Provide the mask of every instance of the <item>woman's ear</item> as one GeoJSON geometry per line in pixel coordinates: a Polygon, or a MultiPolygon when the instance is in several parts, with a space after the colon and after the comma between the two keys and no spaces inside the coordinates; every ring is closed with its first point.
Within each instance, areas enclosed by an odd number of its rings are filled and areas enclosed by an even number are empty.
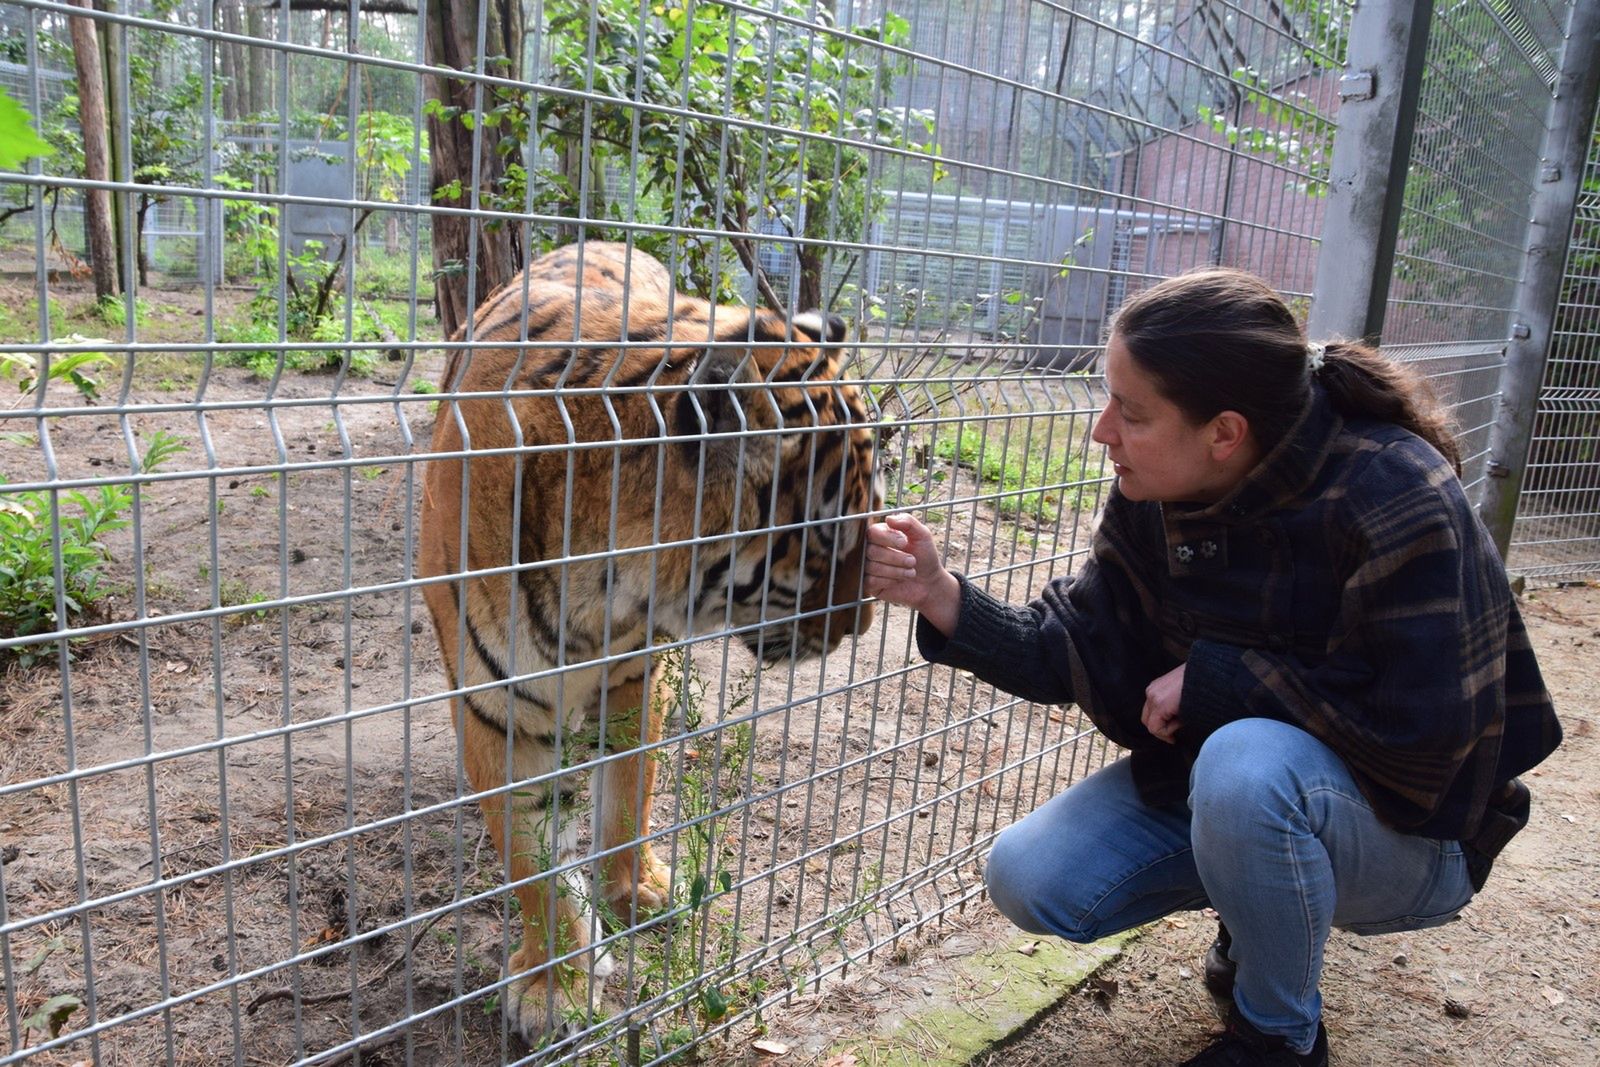
{"type": "Polygon", "coordinates": [[[1250,442],[1250,428],[1247,418],[1234,410],[1225,410],[1214,417],[1210,425],[1210,438],[1209,445],[1213,462],[1225,463],[1234,458],[1250,442]]]}

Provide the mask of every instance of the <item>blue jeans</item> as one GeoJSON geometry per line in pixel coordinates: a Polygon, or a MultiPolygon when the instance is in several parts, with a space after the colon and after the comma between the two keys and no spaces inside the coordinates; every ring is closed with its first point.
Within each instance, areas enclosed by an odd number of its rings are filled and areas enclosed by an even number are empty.
{"type": "Polygon", "coordinates": [[[1227,724],[1206,740],[1191,772],[1188,804],[1150,808],[1138,798],[1126,758],[1085,778],[1000,834],[985,864],[985,880],[994,905],[1021,929],[1087,943],[1180,910],[1213,906],[1232,935],[1231,957],[1238,966],[1233,999],[1243,1018],[1265,1033],[1283,1035],[1297,1052],[1311,1049],[1322,1010],[1318,988],[1325,944],[1332,926],[1363,934],[1419,929],[1451,921],[1473,894],[1460,844],[1398,833],[1379,822],[1338,755],[1294,725],[1248,718],[1227,724]]]}

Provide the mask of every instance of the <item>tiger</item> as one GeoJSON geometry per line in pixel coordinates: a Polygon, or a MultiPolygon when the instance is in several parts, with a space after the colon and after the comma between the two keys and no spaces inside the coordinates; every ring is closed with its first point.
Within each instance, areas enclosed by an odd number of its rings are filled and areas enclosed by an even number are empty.
{"type": "Polygon", "coordinates": [[[522,944],[510,955],[500,1002],[509,1023],[530,1043],[571,1034],[587,1022],[587,999],[614,967],[606,951],[591,948],[598,929],[591,896],[573,863],[559,880],[541,874],[577,855],[576,790],[562,771],[591,722],[589,799],[600,868],[595,894],[624,919],[663,908],[671,898],[671,874],[648,845],[656,769],[650,751],[674,702],[677,678],[648,647],[730,628],[764,665],[823,653],[871,626],[873,607],[861,597],[866,521],[884,500],[871,419],[861,387],[842,376],[843,320],[813,312],[792,316],[714,303],[677,292],[668,268],[638,249],[592,241],[547,253],[485,300],[471,322],[472,347],[453,348],[443,375],[419,518],[419,573],[453,695],[451,709],[466,773],[520,905],[522,944]]]}

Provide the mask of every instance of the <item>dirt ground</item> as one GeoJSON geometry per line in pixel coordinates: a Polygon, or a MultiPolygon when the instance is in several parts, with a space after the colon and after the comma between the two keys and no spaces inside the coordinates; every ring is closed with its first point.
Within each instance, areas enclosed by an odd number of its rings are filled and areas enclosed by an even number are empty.
{"type": "MultiPolygon", "coordinates": [[[[521,1056],[481,987],[498,977],[504,915],[498,866],[474,806],[458,807],[455,753],[433,638],[418,596],[404,593],[414,466],[433,416],[410,380],[437,378],[438,354],[361,379],[290,375],[275,385],[186,356],[147,352],[127,379],[128,419],[101,410],[119,396],[114,375],[97,409],[59,391],[48,435],[60,478],[92,478],[129,469],[128,440],[145,449],[159,429],[188,446],[142,491],[139,528],[112,536],[105,620],[133,619],[141,596],[151,625],[87,639],[64,675],[50,663],[0,679],[0,784],[37,783],[0,797],[0,925],[53,915],[8,937],[6,1008],[15,1021],[57,995],[96,992],[95,1017],[128,1021],[27,1062],[180,1063],[287,1063],[373,1032],[359,1063],[492,1064],[521,1056]],[[132,1017],[167,996],[182,1001],[163,1013],[132,1017]],[[445,910],[432,926],[411,917],[445,910]]],[[[873,632],[819,664],[757,674],[742,647],[712,641],[693,654],[713,682],[705,714],[731,725],[671,754],[655,817],[662,827],[727,807],[708,881],[733,885],[674,966],[659,962],[685,930],[625,941],[634,976],[610,982],[607,1007],[615,1011],[693,970],[744,957],[747,976],[726,986],[736,1013],[789,990],[761,1012],[761,1028],[790,1049],[782,1063],[825,1063],[831,1047],[929,995],[929,976],[966,950],[1010,933],[979,893],[976,865],[938,863],[981,842],[1107,754],[1070,711],[992,712],[993,694],[942,671],[900,670],[911,651],[905,613],[893,610],[873,632]],[[756,709],[745,735],[732,725],[743,689],[756,709]],[[841,961],[880,948],[838,976],[841,961]]],[[[1463,920],[1434,933],[1335,943],[1325,987],[1336,1063],[1600,1063],[1595,823],[1600,803],[1591,696],[1600,631],[1600,588],[1533,590],[1523,603],[1568,731],[1568,743],[1535,777],[1535,817],[1463,920]]],[[[984,1064],[1176,1062],[1203,1042],[1211,1016],[1196,974],[1211,926],[1197,917],[1161,925],[1116,965],[984,1064]]],[[[994,589],[1020,599],[1051,569],[1035,555],[1083,548],[1083,522],[1070,516],[1047,528],[996,524],[968,502],[952,513],[945,536],[955,563],[1016,563],[994,589]]],[[[48,474],[32,420],[0,420],[0,471],[13,484],[48,474]]],[[[200,307],[195,293],[154,292],[141,339],[192,339],[200,307]]],[[[705,1063],[767,1062],[750,1019],[701,1047],[705,1063]]],[[[648,1034],[708,1021],[692,982],[648,1034]]],[[[0,303],[23,310],[33,291],[0,283],[0,303]]],[[[112,332],[82,318],[80,299],[64,325],[86,335],[112,332]]],[[[971,501],[955,469],[939,494],[971,501]]],[[[223,294],[218,313],[233,314],[248,294],[223,294]]],[[[658,848],[681,858],[690,846],[676,835],[658,848]]],[[[68,1018],[67,1031],[87,1025],[87,1004],[68,1018]]],[[[15,1036],[0,1029],[0,1056],[14,1051],[15,1036]]]]}

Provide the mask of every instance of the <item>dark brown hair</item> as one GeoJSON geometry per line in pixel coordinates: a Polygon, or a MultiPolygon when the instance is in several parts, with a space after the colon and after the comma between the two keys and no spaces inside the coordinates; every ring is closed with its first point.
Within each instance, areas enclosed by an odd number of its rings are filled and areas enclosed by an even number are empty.
{"type": "Polygon", "coordinates": [[[1161,393],[1198,425],[1227,409],[1243,414],[1263,451],[1269,451],[1283,438],[1309,402],[1313,372],[1338,412],[1348,417],[1369,417],[1399,425],[1425,439],[1460,471],[1460,457],[1447,415],[1418,373],[1359,342],[1327,341],[1322,366],[1314,372],[1309,364],[1307,339],[1289,306],[1263,279],[1244,271],[1221,267],[1201,269],[1170,278],[1130,298],[1115,315],[1111,329],[1161,393]]]}

